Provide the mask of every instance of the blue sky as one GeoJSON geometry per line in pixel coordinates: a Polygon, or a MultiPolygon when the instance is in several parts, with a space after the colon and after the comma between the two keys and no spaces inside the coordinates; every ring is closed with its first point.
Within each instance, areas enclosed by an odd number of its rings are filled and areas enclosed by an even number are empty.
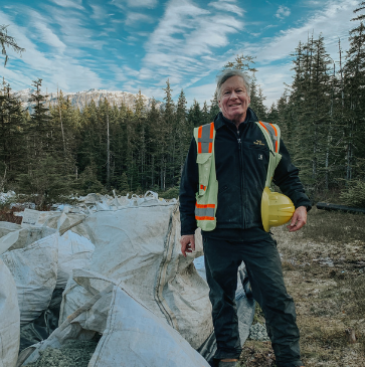
{"type": "Polygon", "coordinates": [[[0,66],[1,75],[10,83],[13,90],[29,88],[33,79],[42,78],[44,89],[51,93],[61,88],[64,92],[76,92],[93,88],[126,91],[135,93],[141,90],[143,94],[162,100],[167,79],[169,78],[175,101],[183,87],[189,103],[195,98],[202,104],[205,100],[210,101],[214,93],[216,75],[227,61],[232,61],[238,53],[256,57],[257,79],[267,99],[265,103],[269,106],[279,98],[284,90],[284,83],[291,83],[291,56],[300,41],[305,42],[312,32],[316,38],[320,33],[324,36],[327,50],[334,60],[338,60],[338,37],[345,51],[348,47],[348,32],[355,25],[350,20],[359,1],[355,0],[240,0],[169,0],[165,1],[151,0],[2,0],[0,11],[0,24],[9,25],[8,31],[26,51],[21,57],[9,51],[10,59],[6,68],[0,66]]]}

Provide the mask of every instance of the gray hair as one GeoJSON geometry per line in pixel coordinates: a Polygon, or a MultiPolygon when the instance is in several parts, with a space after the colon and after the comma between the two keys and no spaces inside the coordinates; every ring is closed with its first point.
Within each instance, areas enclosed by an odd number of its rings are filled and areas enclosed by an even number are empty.
{"type": "Polygon", "coordinates": [[[238,76],[242,78],[247,94],[250,95],[250,90],[249,79],[248,74],[238,69],[224,69],[217,77],[217,87],[216,91],[218,100],[220,99],[221,95],[221,89],[223,84],[230,78],[236,76],[238,76]]]}

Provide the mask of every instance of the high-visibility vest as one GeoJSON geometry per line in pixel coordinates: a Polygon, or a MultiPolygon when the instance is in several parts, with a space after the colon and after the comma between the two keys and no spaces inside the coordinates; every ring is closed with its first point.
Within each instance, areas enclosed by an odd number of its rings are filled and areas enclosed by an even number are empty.
{"type": "MultiPolygon", "coordinates": [[[[214,147],[216,133],[213,122],[194,129],[194,136],[197,146],[197,162],[199,170],[199,186],[196,194],[195,217],[198,227],[205,231],[211,231],[215,229],[216,225],[216,213],[218,201],[218,182],[216,177],[215,158],[215,151],[214,147]]],[[[280,129],[277,125],[260,121],[256,123],[262,132],[266,140],[270,153],[265,187],[270,187],[275,170],[280,161],[281,157],[279,153],[280,145],[280,129]]]]}

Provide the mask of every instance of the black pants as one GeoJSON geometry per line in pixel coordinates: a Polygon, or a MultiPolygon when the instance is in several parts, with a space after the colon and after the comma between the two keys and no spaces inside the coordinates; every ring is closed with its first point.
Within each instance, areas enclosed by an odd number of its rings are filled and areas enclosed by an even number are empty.
{"type": "Polygon", "coordinates": [[[225,240],[204,236],[203,240],[207,281],[210,288],[209,298],[212,304],[212,316],[217,345],[216,359],[238,358],[242,350],[239,336],[235,300],[235,294],[237,283],[237,270],[243,260],[246,266],[254,298],[260,304],[265,316],[267,330],[275,353],[278,367],[294,367],[301,366],[299,344],[299,332],[296,322],[295,306],[292,298],[288,295],[284,284],[280,258],[276,246],[276,242],[269,235],[263,240],[258,241],[246,237],[237,241],[225,240]]]}

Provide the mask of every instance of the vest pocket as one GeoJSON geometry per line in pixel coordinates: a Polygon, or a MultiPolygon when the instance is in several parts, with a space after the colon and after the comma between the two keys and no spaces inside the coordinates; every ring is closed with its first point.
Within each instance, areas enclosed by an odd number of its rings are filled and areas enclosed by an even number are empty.
{"type": "Polygon", "coordinates": [[[209,180],[211,166],[212,158],[212,154],[210,153],[199,153],[196,161],[199,166],[199,196],[201,196],[205,195],[205,194],[209,180]]]}

